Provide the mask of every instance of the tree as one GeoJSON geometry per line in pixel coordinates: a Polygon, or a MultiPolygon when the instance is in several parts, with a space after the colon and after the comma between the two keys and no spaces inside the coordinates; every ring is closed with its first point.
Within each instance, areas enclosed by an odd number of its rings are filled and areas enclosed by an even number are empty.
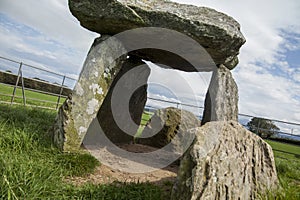
{"type": "Polygon", "coordinates": [[[261,118],[253,117],[250,122],[247,123],[247,125],[250,131],[257,134],[261,137],[264,138],[268,138],[270,137],[280,130],[271,120],[261,118]]]}

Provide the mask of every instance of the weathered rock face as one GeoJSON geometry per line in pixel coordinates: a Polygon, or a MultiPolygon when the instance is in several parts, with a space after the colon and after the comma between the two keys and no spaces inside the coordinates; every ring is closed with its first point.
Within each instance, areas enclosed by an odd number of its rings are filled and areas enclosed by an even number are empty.
{"type": "Polygon", "coordinates": [[[210,122],[195,130],[196,137],[194,143],[184,156],[181,163],[176,183],[173,188],[171,200],[189,200],[212,199],[241,199],[245,200],[252,199],[256,199],[258,193],[261,194],[267,190],[276,189],[278,183],[273,154],[271,147],[261,139],[237,123],[232,121],[230,122],[210,122]]]}
{"type": "MultiPolygon", "coordinates": [[[[189,36],[198,42],[206,49],[213,59],[216,64],[224,64],[227,68],[232,69],[237,65],[238,61],[237,57],[240,47],[245,43],[245,39],[240,31],[240,25],[233,18],[209,8],[180,4],[164,0],[135,1],[137,0],[101,0],[97,1],[91,0],[69,0],[69,6],[72,13],[80,22],[82,26],[90,30],[103,34],[113,35],[123,31],[141,27],[160,27],[178,31],[189,36]]],[[[143,52],[142,56],[148,59],[153,56],[147,54],[147,52],[143,52]]],[[[157,62],[154,58],[153,62],[157,62]]],[[[181,69],[184,70],[184,65],[181,69]]]]}
{"type": "Polygon", "coordinates": [[[74,151],[78,150],[90,124],[97,114],[106,96],[114,78],[120,69],[126,59],[126,51],[120,43],[116,40],[107,36],[103,36],[103,37],[95,41],[95,43],[92,47],[88,55],[78,81],[75,87],[72,97],[69,97],[60,109],[55,123],[53,132],[56,145],[65,151],[74,151]]]}
{"type": "Polygon", "coordinates": [[[131,135],[127,134],[121,127],[120,129],[120,124],[117,124],[114,118],[126,122],[128,118],[125,111],[123,111],[126,105],[122,105],[128,103],[123,101],[123,95],[121,94],[117,96],[118,100],[118,104],[116,104],[114,109],[120,111],[113,115],[112,104],[111,100],[113,91],[115,88],[115,86],[122,76],[128,72],[131,69],[137,66],[141,66],[140,67],[139,73],[132,73],[132,75],[137,77],[126,78],[126,83],[122,84],[119,89],[126,93],[130,93],[129,89],[134,87],[136,83],[136,78],[146,83],[150,74],[150,69],[144,62],[139,59],[131,57],[125,61],[121,69],[114,80],[104,101],[101,107],[97,116],[98,120],[103,131],[110,141],[114,143],[126,143],[133,142],[133,136],[136,132],[141,120],[144,109],[145,104],[147,100],[147,85],[144,85],[136,90],[135,91],[130,99],[129,103],[129,107],[130,117],[137,126],[132,126],[128,123],[121,123],[124,125],[130,126],[125,129],[134,134],[131,135]]]}
{"type": "Polygon", "coordinates": [[[161,109],[157,110],[148,123],[141,135],[142,138],[137,139],[137,143],[144,144],[155,147],[160,148],[164,147],[170,143],[171,143],[170,150],[176,152],[182,153],[189,147],[188,143],[193,141],[195,135],[189,135],[188,131],[191,129],[194,129],[201,126],[201,121],[192,113],[187,111],[174,108],[170,106],[170,108],[161,109]],[[179,138],[175,138],[176,135],[179,138]]]}
{"type": "MultiPolygon", "coordinates": [[[[55,124],[51,127],[50,132],[50,134],[55,145],[60,149],[64,149],[65,144],[66,140],[66,131],[70,130],[68,128],[67,130],[68,123],[70,123],[72,119],[69,118],[70,116],[72,105],[72,94],[69,94],[68,98],[66,100],[62,105],[59,110],[55,120],[55,124]]],[[[71,137],[72,144],[71,145],[75,143],[75,144],[80,142],[77,134],[74,134],[74,132],[70,132],[67,137],[71,137]]],[[[69,150],[74,150],[74,149],[70,147],[69,150]]]]}
{"type": "Polygon", "coordinates": [[[225,66],[221,65],[217,70],[213,72],[212,78],[209,87],[205,100],[205,106],[202,123],[203,124],[210,121],[228,121],[232,120],[234,121],[238,121],[238,88],[236,83],[231,73],[225,66]]]}

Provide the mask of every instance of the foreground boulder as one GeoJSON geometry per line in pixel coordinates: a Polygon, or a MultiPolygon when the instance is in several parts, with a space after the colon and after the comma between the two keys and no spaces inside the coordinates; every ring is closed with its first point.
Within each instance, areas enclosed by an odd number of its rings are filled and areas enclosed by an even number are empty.
{"type": "Polygon", "coordinates": [[[214,71],[211,80],[205,100],[205,107],[203,115],[202,124],[212,121],[238,121],[238,87],[232,75],[231,71],[227,69],[224,65],[220,65],[218,69],[214,71]]]}
{"type": "Polygon", "coordinates": [[[137,139],[137,143],[143,144],[159,148],[163,148],[170,143],[169,150],[174,152],[183,153],[190,145],[194,139],[194,135],[189,135],[188,131],[196,128],[201,126],[201,121],[192,113],[184,110],[176,109],[178,108],[168,107],[170,108],[161,109],[157,110],[148,123],[145,127],[141,135],[141,138],[137,139]]]}
{"type": "Polygon", "coordinates": [[[257,198],[259,194],[263,194],[267,190],[272,190],[276,189],[278,182],[273,153],[271,147],[260,138],[252,133],[236,122],[232,121],[230,122],[210,122],[195,130],[196,137],[194,143],[184,156],[181,163],[177,179],[172,191],[172,200],[228,199],[241,199],[245,200],[257,198]]]}
{"type": "MultiPolygon", "coordinates": [[[[245,39],[240,31],[240,25],[233,18],[209,8],[201,7],[190,5],[180,4],[165,0],[151,0],[147,1],[125,0],[84,0],[80,1],[76,0],[69,0],[69,6],[72,13],[80,22],[83,27],[101,34],[113,35],[130,29],[142,27],[157,27],[170,29],[180,32],[189,36],[201,44],[207,51],[213,59],[216,64],[223,64],[231,70],[237,65],[238,61],[237,57],[240,47],[245,43],[245,39]]],[[[150,57],[143,52],[143,57],[149,59],[150,57]]],[[[156,62],[155,57],[151,61],[156,62]]],[[[162,63],[162,56],[159,61],[162,63]]]]}

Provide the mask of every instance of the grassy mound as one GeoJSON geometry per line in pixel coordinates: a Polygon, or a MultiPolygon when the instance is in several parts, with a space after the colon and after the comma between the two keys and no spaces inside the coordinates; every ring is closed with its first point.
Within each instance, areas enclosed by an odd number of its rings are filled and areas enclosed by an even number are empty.
{"type": "Polygon", "coordinates": [[[59,152],[52,144],[50,138],[46,133],[53,123],[56,113],[51,111],[4,105],[0,105],[0,175],[0,199],[106,199],[161,199],[161,189],[149,184],[129,184],[117,183],[106,185],[91,185],[75,186],[63,181],[64,177],[69,176],[83,176],[92,172],[99,163],[96,159],[88,154],[80,153],[67,154],[59,152]]]}

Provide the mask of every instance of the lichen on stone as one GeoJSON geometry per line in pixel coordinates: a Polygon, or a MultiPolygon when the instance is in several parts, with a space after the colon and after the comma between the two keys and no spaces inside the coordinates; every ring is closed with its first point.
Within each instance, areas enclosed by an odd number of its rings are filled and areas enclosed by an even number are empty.
{"type": "Polygon", "coordinates": [[[83,96],[84,95],[84,91],[80,84],[81,83],[78,83],[75,88],[75,93],[80,96],[83,96]]]}
{"type": "Polygon", "coordinates": [[[90,89],[93,91],[94,95],[98,94],[101,95],[103,94],[103,89],[97,84],[94,83],[90,85],[89,88],[90,89]]]}
{"type": "Polygon", "coordinates": [[[95,114],[93,113],[97,112],[97,108],[99,107],[99,101],[96,99],[94,98],[87,103],[87,107],[86,112],[90,115],[95,114]]]}

